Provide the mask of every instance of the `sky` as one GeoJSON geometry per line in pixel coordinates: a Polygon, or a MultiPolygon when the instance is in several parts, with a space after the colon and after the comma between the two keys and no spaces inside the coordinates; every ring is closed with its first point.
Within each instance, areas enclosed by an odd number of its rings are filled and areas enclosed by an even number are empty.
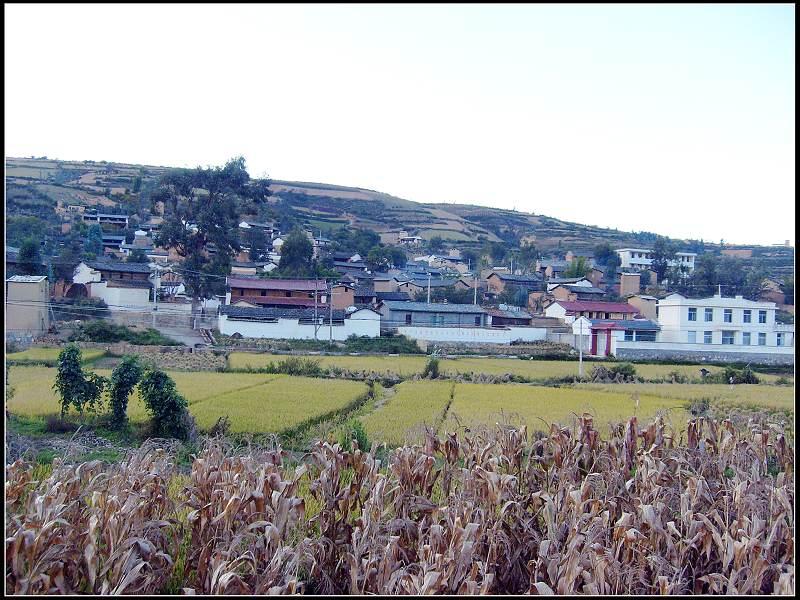
{"type": "Polygon", "coordinates": [[[469,203],[534,213],[591,225],[716,242],[773,244],[795,239],[795,5],[5,5],[5,156],[44,156],[66,160],[101,160],[169,166],[217,165],[243,154],[251,176],[365,187],[420,202],[469,203]]]}

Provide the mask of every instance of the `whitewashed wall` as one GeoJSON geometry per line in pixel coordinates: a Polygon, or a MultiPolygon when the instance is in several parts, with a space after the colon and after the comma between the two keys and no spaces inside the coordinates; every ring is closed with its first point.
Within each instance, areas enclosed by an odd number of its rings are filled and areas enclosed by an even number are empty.
{"type": "Polygon", "coordinates": [[[109,307],[110,311],[139,310],[146,309],[151,310],[152,304],[149,300],[149,296],[150,290],[142,288],[119,288],[115,287],[109,288],[106,282],[93,282],[89,284],[90,292],[90,296],[96,298],[101,298],[109,307]]]}
{"type": "Polygon", "coordinates": [[[413,339],[417,339],[429,341],[475,343],[485,343],[508,344],[514,341],[524,341],[528,342],[546,340],[547,332],[546,328],[524,327],[489,328],[471,327],[436,327],[402,326],[397,328],[398,333],[413,339]]]}
{"type": "MultiPolygon", "coordinates": [[[[314,339],[315,326],[311,324],[300,324],[297,319],[278,319],[278,323],[271,323],[230,319],[227,315],[222,314],[219,318],[219,329],[221,334],[230,336],[237,332],[244,337],[278,339],[314,339]]],[[[380,337],[380,315],[369,311],[359,311],[344,320],[344,324],[334,324],[332,328],[332,338],[338,341],[343,341],[351,335],[374,337],[380,337]]],[[[318,328],[317,339],[324,340],[330,339],[331,329],[329,325],[323,325],[318,328]]]]}

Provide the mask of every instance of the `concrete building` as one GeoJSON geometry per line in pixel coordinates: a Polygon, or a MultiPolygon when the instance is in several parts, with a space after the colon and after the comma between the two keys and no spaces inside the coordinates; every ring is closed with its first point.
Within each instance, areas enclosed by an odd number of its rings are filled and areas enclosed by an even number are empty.
{"type": "MultiPolygon", "coordinates": [[[[615,250],[621,259],[621,268],[626,269],[641,269],[648,268],[652,263],[652,250],[639,248],[623,248],[615,250]]],[[[677,267],[684,267],[687,273],[691,273],[694,270],[695,264],[696,253],[682,252],[677,252],[675,260],[670,262],[670,266],[677,267]]]]}
{"type": "Polygon", "coordinates": [[[88,225],[97,224],[106,229],[126,229],[128,226],[129,220],[127,215],[121,214],[116,214],[93,212],[84,212],[81,215],[83,221],[88,225]]]}
{"type": "Polygon", "coordinates": [[[5,280],[6,328],[6,335],[13,338],[18,338],[41,335],[49,329],[50,325],[48,304],[50,298],[48,281],[46,276],[15,275],[5,280]]]}
{"type": "Polygon", "coordinates": [[[637,309],[642,316],[653,321],[657,320],[657,312],[656,308],[657,302],[657,298],[647,295],[636,294],[627,298],[627,302],[637,309]]]}
{"type": "Polygon", "coordinates": [[[632,319],[640,313],[636,308],[627,303],[595,301],[557,301],[552,303],[545,308],[545,316],[561,319],[565,324],[570,324],[576,319],[582,316],[590,319],[613,320],[625,320],[632,319]]]}
{"type": "Polygon", "coordinates": [[[318,310],[315,316],[314,309],[302,308],[273,308],[222,305],[220,309],[219,328],[221,334],[231,336],[236,335],[249,338],[292,339],[311,339],[344,341],[351,335],[374,338],[379,337],[381,316],[373,309],[363,308],[350,311],[333,310],[331,320],[329,310],[318,310]]]}
{"type": "Polygon", "coordinates": [[[477,305],[468,304],[435,303],[390,301],[380,301],[376,308],[381,315],[381,327],[386,328],[394,328],[405,325],[442,326],[473,327],[483,327],[487,325],[487,311],[477,305]]]}

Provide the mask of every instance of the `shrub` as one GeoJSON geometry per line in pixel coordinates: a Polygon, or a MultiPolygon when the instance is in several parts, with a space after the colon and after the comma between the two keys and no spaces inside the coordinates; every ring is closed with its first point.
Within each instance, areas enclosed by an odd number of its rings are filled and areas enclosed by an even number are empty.
{"type": "Polygon", "coordinates": [[[112,425],[116,427],[120,427],[124,425],[127,420],[127,407],[129,395],[140,380],[142,376],[143,370],[141,365],[135,356],[126,356],[112,372],[109,394],[112,411],[112,425]]]}
{"type": "Polygon", "coordinates": [[[338,440],[340,447],[345,451],[350,451],[351,447],[351,442],[355,441],[359,450],[366,452],[370,449],[368,438],[365,430],[360,420],[356,418],[353,418],[344,424],[338,440]]]}
{"type": "Polygon", "coordinates": [[[667,379],[675,382],[676,383],[687,383],[689,378],[678,370],[671,370],[667,375],[667,379]]]}
{"type": "Polygon", "coordinates": [[[636,370],[633,364],[626,362],[613,366],[610,370],[613,375],[621,374],[625,378],[632,378],[636,376],[636,370]]]}
{"type": "Polygon", "coordinates": [[[45,431],[49,433],[54,433],[58,434],[72,432],[77,430],[78,426],[75,422],[68,421],[54,415],[50,415],[46,417],[45,424],[45,431]]]}
{"type": "MultiPolygon", "coordinates": [[[[724,368],[724,371],[715,375],[714,381],[720,383],[745,384],[758,384],[760,381],[750,367],[745,367],[741,371],[729,366],[724,368]]],[[[706,381],[710,379],[710,377],[706,377],[706,381]]]]}
{"type": "Polygon", "coordinates": [[[60,397],[61,410],[60,414],[62,419],[72,404],[78,411],[82,416],[85,408],[91,411],[96,410],[96,405],[100,403],[103,390],[107,383],[106,378],[92,373],[84,373],[81,367],[81,350],[73,344],[69,344],[59,353],[58,362],[58,369],[53,389],[59,393],[60,397]]]}
{"type": "Polygon", "coordinates": [[[781,376],[775,382],[776,385],[790,385],[791,381],[785,377],[781,376]]]}
{"type": "Polygon", "coordinates": [[[70,337],[70,341],[83,341],[105,343],[115,343],[123,341],[139,345],[185,345],[161,334],[155,329],[149,328],[141,332],[134,331],[128,327],[105,320],[95,320],[78,326],[70,337]]]}
{"type": "Polygon", "coordinates": [[[427,362],[422,375],[424,378],[428,378],[435,379],[439,377],[439,362],[438,358],[431,356],[427,362]]]}
{"type": "Polygon", "coordinates": [[[277,373],[300,376],[315,377],[323,374],[323,369],[321,366],[321,360],[294,356],[290,356],[283,360],[276,363],[271,362],[266,366],[265,371],[269,373],[277,373]]]}
{"type": "Polygon", "coordinates": [[[230,428],[230,420],[228,415],[224,415],[219,417],[214,425],[210,428],[209,433],[210,437],[221,436],[225,436],[229,434],[230,428]]]}
{"type": "Polygon", "coordinates": [[[360,337],[352,335],[345,340],[344,344],[347,351],[354,352],[380,352],[410,354],[421,354],[422,352],[416,342],[402,335],[389,335],[376,338],[360,337]]]}
{"type": "Polygon", "coordinates": [[[190,438],[192,423],[187,409],[188,403],[184,397],[178,393],[173,380],[164,372],[158,369],[152,369],[145,372],[139,383],[140,394],[153,421],[153,434],[157,436],[170,437],[186,440],[190,438]]]}

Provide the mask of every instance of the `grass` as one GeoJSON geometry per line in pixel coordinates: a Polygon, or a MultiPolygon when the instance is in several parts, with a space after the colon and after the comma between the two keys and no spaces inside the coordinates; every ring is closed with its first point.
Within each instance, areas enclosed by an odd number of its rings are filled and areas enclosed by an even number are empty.
{"type": "Polygon", "coordinates": [[[619,385],[612,391],[601,391],[590,389],[558,388],[513,384],[508,384],[501,387],[491,384],[457,384],[455,392],[455,397],[442,429],[453,431],[460,425],[474,427],[480,425],[492,426],[497,422],[508,420],[516,424],[526,424],[532,429],[545,429],[544,421],[569,425],[576,416],[585,412],[593,415],[598,428],[610,422],[622,421],[635,414],[641,421],[655,416],[657,412],[667,410],[674,423],[679,426],[685,419],[684,401],[680,399],[639,394],[637,409],[631,386],[625,386],[625,393],[619,385]]]}
{"type": "Polygon", "coordinates": [[[366,393],[366,384],[351,381],[335,380],[324,381],[315,378],[293,377],[282,375],[267,383],[256,387],[222,394],[190,406],[190,411],[195,417],[200,428],[207,429],[214,425],[219,417],[226,415],[230,417],[231,433],[242,433],[284,432],[298,427],[305,423],[344,409],[366,393]]]}
{"type": "MultiPolygon", "coordinates": [[[[56,364],[58,356],[62,349],[57,348],[32,347],[24,351],[7,354],[6,359],[7,362],[21,363],[56,364]]],[[[82,354],[83,364],[88,364],[100,359],[106,355],[106,351],[99,349],[82,349],[82,354]]]]}
{"type": "Polygon", "coordinates": [[[437,426],[449,401],[452,382],[446,381],[407,381],[396,386],[394,395],[387,402],[372,413],[361,418],[370,441],[385,442],[391,446],[398,446],[407,443],[420,443],[424,438],[424,425],[437,426]]]}

